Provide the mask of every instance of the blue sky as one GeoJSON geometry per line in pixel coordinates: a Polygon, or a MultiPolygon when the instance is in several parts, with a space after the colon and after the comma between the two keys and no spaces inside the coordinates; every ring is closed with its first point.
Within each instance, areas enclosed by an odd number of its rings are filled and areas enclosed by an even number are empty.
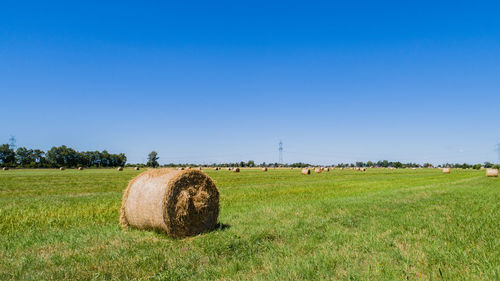
{"type": "Polygon", "coordinates": [[[79,150],[104,150],[126,153],[131,163],[143,162],[151,150],[159,151],[160,163],[177,162],[205,163],[248,160],[278,162],[278,142],[284,140],[284,162],[306,162],[322,164],[388,159],[393,161],[442,163],[447,162],[497,162],[496,144],[500,142],[500,28],[499,5],[494,2],[430,1],[282,1],[180,1],[176,2],[77,1],[10,1],[0,4],[0,99],[1,103],[0,142],[6,143],[10,135],[16,136],[19,146],[45,149],[64,144],[79,150]]]}

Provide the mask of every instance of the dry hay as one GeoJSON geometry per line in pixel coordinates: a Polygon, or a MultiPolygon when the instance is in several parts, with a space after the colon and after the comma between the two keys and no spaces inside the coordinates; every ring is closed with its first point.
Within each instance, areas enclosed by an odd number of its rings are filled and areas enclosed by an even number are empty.
{"type": "Polygon", "coordinates": [[[2,170],[5,171],[9,170],[9,168],[7,167],[3,167],[2,170]]]}
{"type": "Polygon", "coordinates": [[[316,168],[315,169],[315,173],[321,173],[322,171],[322,169],[318,167],[316,168]]]}
{"type": "Polygon", "coordinates": [[[488,168],[486,171],[486,176],[489,177],[498,177],[498,169],[496,169],[488,168]]]}
{"type": "Polygon", "coordinates": [[[64,171],[65,169],[65,167],[60,167],[59,170],[64,171]]]}
{"type": "Polygon", "coordinates": [[[268,168],[267,167],[263,167],[262,170],[263,172],[267,172],[268,170],[268,168]]]}
{"type": "Polygon", "coordinates": [[[183,167],[180,167],[176,169],[180,171],[183,170],[185,169],[183,167]]]}
{"type": "Polygon", "coordinates": [[[443,168],[442,171],[444,173],[449,174],[450,172],[450,168],[443,168]]]}
{"type": "Polygon", "coordinates": [[[324,166],[323,171],[328,172],[330,171],[329,167],[325,167],[324,166]]]}
{"type": "Polygon", "coordinates": [[[215,167],[212,169],[216,170],[219,170],[219,167],[215,167]]]}
{"type": "Polygon", "coordinates": [[[137,171],[141,169],[138,167],[134,167],[134,171],[135,170],[137,171]]]}
{"type": "Polygon", "coordinates": [[[180,238],[195,235],[212,230],[216,227],[219,211],[219,192],[213,180],[203,172],[195,169],[184,170],[162,169],[145,171],[130,181],[128,186],[123,195],[120,219],[120,223],[123,228],[130,226],[140,229],[150,229],[162,231],[172,237],[180,238]]]}
{"type": "Polygon", "coordinates": [[[123,171],[123,167],[119,167],[118,166],[117,171],[123,171]]]}
{"type": "Polygon", "coordinates": [[[311,170],[307,168],[303,168],[301,171],[302,174],[304,175],[308,175],[312,172],[309,171],[311,170]]]}
{"type": "Polygon", "coordinates": [[[77,169],[81,171],[81,170],[85,169],[82,167],[78,167],[77,169]]]}
{"type": "Polygon", "coordinates": [[[229,167],[226,168],[227,171],[231,171],[231,168],[229,167]]]}
{"type": "Polygon", "coordinates": [[[360,168],[359,171],[365,172],[366,170],[366,168],[360,168]]]}
{"type": "Polygon", "coordinates": [[[236,167],[235,169],[234,167],[232,171],[235,172],[240,172],[240,168],[236,167]]]}
{"type": "Polygon", "coordinates": [[[188,167],[184,168],[186,169],[190,169],[189,165],[188,167]]]}

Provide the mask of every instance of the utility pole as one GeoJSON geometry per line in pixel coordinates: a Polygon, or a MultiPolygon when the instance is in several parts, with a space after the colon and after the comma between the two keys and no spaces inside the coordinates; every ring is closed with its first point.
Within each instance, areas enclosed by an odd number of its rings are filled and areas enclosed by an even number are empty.
{"type": "Polygon", "coordinates": [[[280,139],[279,146],[279,163],[282,164],[283,164],[283,144],[281,140],[280,139]]]}

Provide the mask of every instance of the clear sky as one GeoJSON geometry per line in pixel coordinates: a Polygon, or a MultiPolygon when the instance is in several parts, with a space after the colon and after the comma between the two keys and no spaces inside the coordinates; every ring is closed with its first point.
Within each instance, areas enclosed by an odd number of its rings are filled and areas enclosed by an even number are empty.
{"type": "Polygon", "coordinates": [[[323,164],[387,159],[392,161],[441,163],[448,162],[497,162],[496,144],[500,142],[500,3],[478,1],[206,1],[133,1],[3,1],[0,6],[0,143],[7,143],[10,135],[15,135],[18,145],[47,150],[52,146],[65,144],[78,150],[107,150],[114,153],[125,152],[132,163],[143,162],[151,150],[159,151],[160,163],[177,162],[205,163],[248,160],[278,162],[278,142],[284,141],[284,162],[305,162],[323,164]]]}

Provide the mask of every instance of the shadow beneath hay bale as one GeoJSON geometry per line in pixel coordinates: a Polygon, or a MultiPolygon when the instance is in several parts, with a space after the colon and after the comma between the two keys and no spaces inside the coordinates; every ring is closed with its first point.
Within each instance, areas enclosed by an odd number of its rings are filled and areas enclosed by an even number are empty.
{"type": "Polygon", "coordinates": [[[227,229],[231,228],[231,225],[222,223],[217,223],[213,231],[223,231],[227,229]]]}

